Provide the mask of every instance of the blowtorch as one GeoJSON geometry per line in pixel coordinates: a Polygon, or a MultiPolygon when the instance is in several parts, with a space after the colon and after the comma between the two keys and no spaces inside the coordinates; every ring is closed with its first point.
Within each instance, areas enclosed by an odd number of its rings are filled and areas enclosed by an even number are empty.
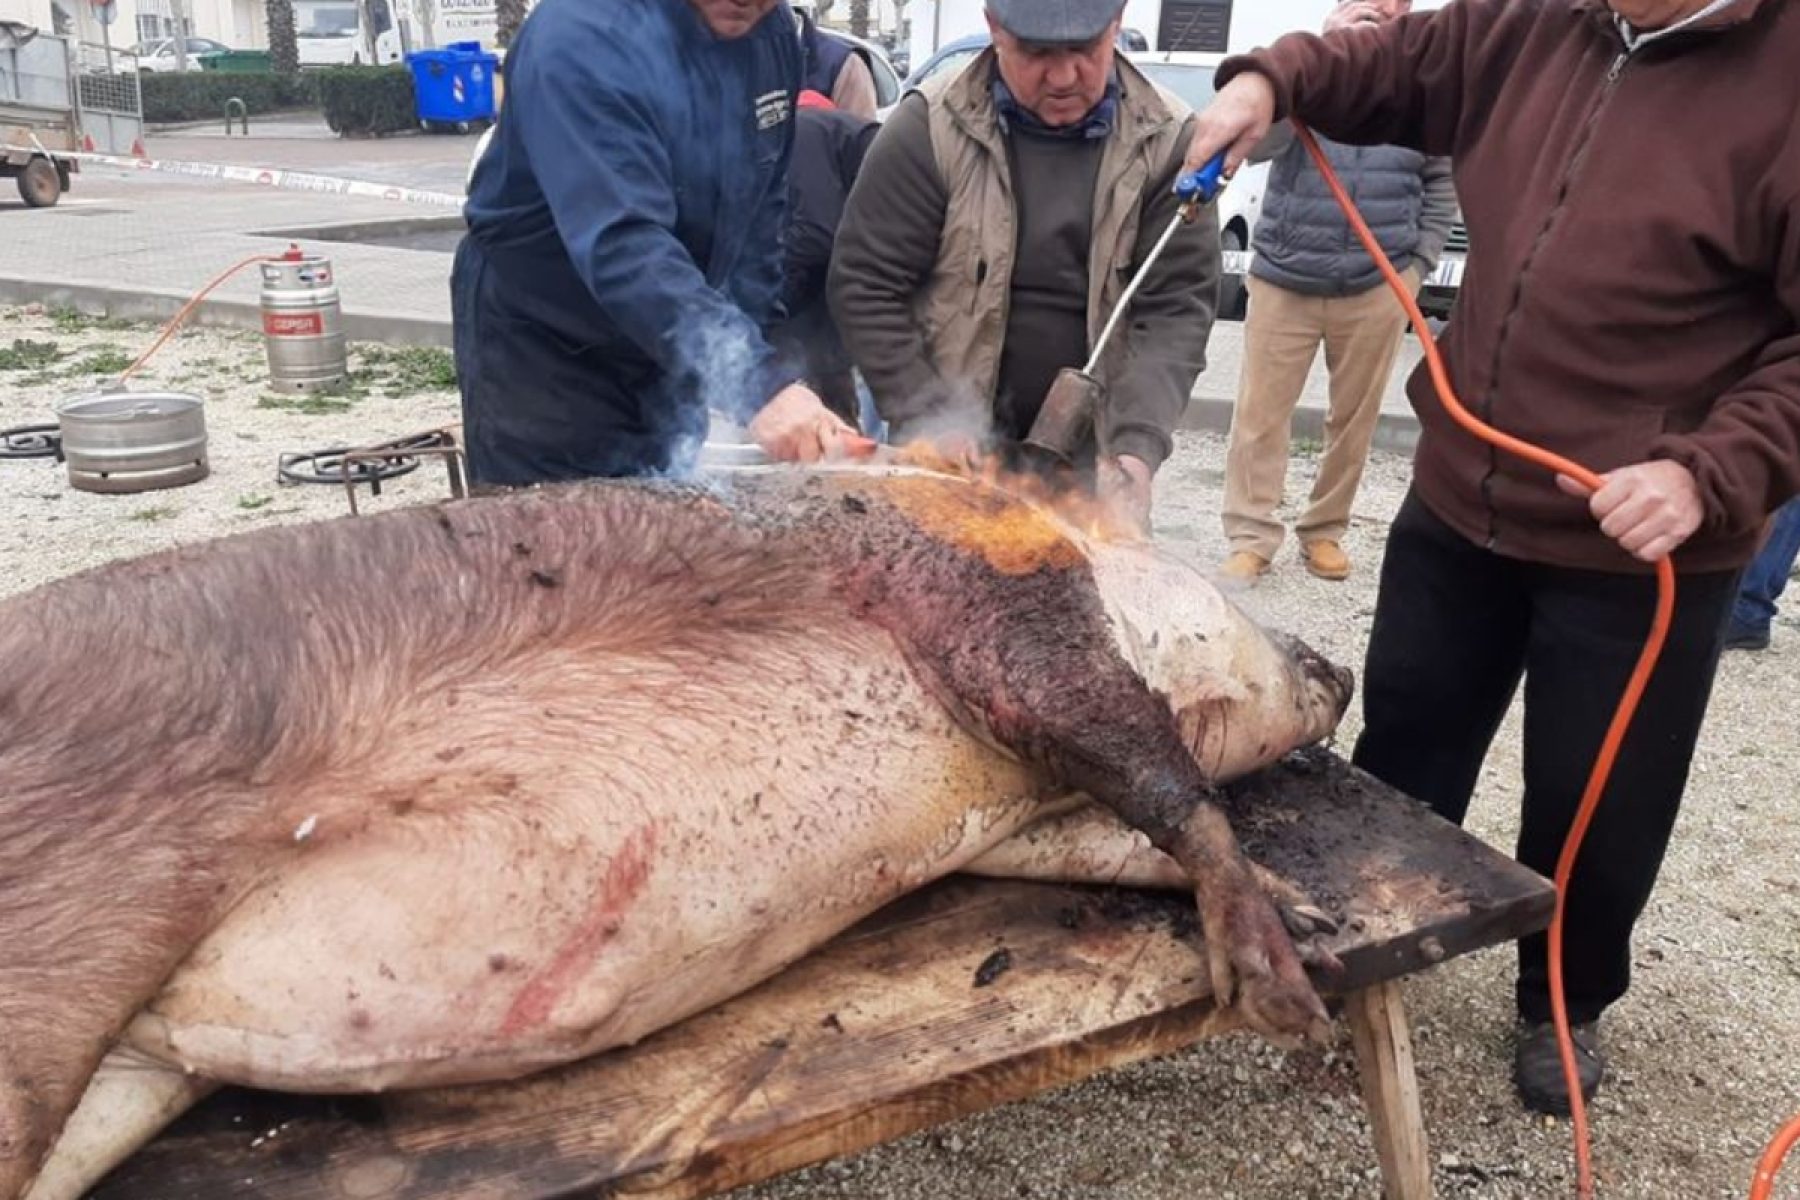
{"type": "Polygon", "coordinates": [[[1083,369],[1065,368],[1059,371],[1023,444],[1025,451],[1051,469],[1072,467],[1072,457],[1089,438],[1104,395],[1104,387],[1095,374],[1108,344],[1137,291],[1181,225],[1194,219],[1200,207],[1212,201],[1223,190],[1225,157],[1223,151],[1196,170],[1179,176],[1173,190],[1182,203],[1118,300],[1083,369]]]}

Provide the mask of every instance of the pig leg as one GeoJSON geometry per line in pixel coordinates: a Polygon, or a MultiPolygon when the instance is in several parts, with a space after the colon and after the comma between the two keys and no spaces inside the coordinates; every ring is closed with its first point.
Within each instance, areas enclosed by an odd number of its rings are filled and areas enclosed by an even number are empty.
{"type": "Polygon", "coordinates": [[[871,505],[844,506],[844,523],[867,522],[852,542],[860,551],[844,570],[843,587],[855,610],[893,633],[920,676],[970,729],[1108,807],[1172,857],[1194,879],[1216,1000],[1235,1005],[1252,1027],[1276,1039],[1328,1035],[1328,1020],[1284,925],[1260,888],[1222,811],[1210,801],[1214,789],[1187,747],[1172,711],[1124,659],[1084,556],[1056,532],[1004,511],[957,510],[946,493],[923,484],[895,497],[902,520],[896,528],[871,505]]]}
{"type": "Polygon", "coordinates": [[[99,1066],[24,1200],[78,1200],[107,1173],[148,1142],[180,1114],[216,1089],[219,1084],[155,1061],[124,1045],[110,1051],[99,1066]]]}
{"type": "MultiPolygon", "coordinates": [[[[960,869],[965,873],[985,877],[1184,890],[1193,882],[1173,859],[1153,846],[1145,835],[1129,827],[1105,809],[1083,802],[1038,821],[960,869]]],[[[1253,861],[1249,866],[1260,888],[1276,906],[1285,926],[1296,939],[1337,932],[1337,923],[1299,887],[1253,861]]],[[[1302,958],[1310,965],[1322,965],[1330,956],[1312,945],[1300,943],[1302,958]]]]}

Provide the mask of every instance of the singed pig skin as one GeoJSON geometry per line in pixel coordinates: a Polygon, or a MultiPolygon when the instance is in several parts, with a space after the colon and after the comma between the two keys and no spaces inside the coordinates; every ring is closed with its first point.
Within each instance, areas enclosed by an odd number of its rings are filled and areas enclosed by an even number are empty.
{"type": "Polygon", "coordinates": [[[509,1077],[630,1042],[752,985],[890,899],[969,862],[1030,822],[1051,797],[1082,789],[1145,833],[1195,878],[1217,987],[1266,1029],[1295,1033],[1320,1014],[1277,918],[1257,889],[1206,788],[1331,731],[1349,695],[1344,674],[1262,636],[1188,571],[1145,550],[1090,545],[1053,519],[987,487],[916,472],[746,475],[719,495],[640,485],[583,485],[250,535],[90,572],[0,606],[0,833],[0,887],[0,1141],[0,1197],[19,1193],[112,1040],[208,1078],[298,1090],[370,1089],[509,1077]]]}

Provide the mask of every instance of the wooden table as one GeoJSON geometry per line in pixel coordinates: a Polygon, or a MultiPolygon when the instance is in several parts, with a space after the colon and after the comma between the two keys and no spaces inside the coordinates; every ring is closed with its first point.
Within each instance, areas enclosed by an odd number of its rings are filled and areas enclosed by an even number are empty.
{"type": "MultiPolygon", "coordinates": [[[[517,1083],[339,1099],[222,1091],[109,1177],[94,1200],[196,1197],[366,1198],[423,1197],[491,1200],[586,1195],[680,1198],[707,1196],[1043,1091],[1236,1028],[1234,1017],[1211,1003],[1190,898],[1146,892],[952,877],[883,911],[760,988],[636,1046],[517,1083]]],[[[1248,853],[1307,890],[1343,924],[1330,943],[1346,970],[1321,988],[1343,995],[1389,1198],[1414,1200],[1431,1194],[1425,1138],[1399,978],[1446,959],[1543,928],[1554,903],[1550,884],[1332,756],[1311,751],[1230,790],[1227,805],[1248,853]]]]}

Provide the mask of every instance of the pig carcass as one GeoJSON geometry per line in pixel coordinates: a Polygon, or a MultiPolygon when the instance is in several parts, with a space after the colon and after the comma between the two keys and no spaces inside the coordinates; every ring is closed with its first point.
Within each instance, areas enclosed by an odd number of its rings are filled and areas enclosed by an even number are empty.
{"type": "Polygon", "coordinates": [[[570,486],[249,534],[89,571],[0,604],[0,1197],[73,1197],[207,1089],[225,1082],[296,1091],[359,1091],[510,1078],[631,1042],[750,987],[893,898],[993,853],[995,871],[1030,874],[1048,852],[995,849],[1080,793],[1144,834],[1197,893],[1214,991],[1271,1035],[1316,1031],[1324,1015],[1281,918],[1208,796],[1210,787],[1330,733],[1349,699],[1350,677],[1302,646],[1252,627],[1195,572],[1147,547],[1104,544],[1003,490],[915,469],[749,473],[718,489],[608,483],[570,486]]]}

